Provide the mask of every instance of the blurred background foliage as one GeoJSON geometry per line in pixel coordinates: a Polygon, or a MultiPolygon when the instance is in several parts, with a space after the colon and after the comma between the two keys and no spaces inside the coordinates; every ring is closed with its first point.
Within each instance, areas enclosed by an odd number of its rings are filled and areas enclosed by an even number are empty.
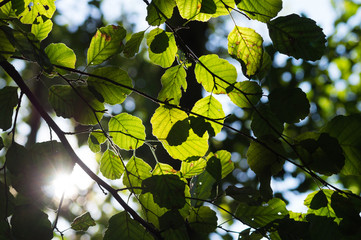
{"type": "MultiPolygon", "coordinates": [[[[320,61],[312,62],[280,56],[270,44],[265,48],[274,61],[270,71],[261,81],[265,95],[279,86],[290,87],[300,87],[306,93],[311,105],[310,115],[300,123],[292,125],[286,125],[284,135],[294,137],[304,132],[317,130],[336,115],[347,115],[361,112],[361,40],[361,14],[359,1],[341,0],[332,0],[332,5],[336,17],[333,22],[333,33],[328,36],[327,51],[320,61]]],[[[139,23],[144,21],[145,15],[141,14],[147,6],[140,1],[136,5],[144,9],[140,11],[121,11],[111,19],[107,18],[108,11],[104,6],[104,0],[92,0],[79,5],[81,14],[86,17],[69,24],[65,21],[67,14],[60,10],[56,12],[53,30],[47,39],[42,42],[45,46],[53,42],[62,42],[75,51],[77,58],[77,67],[81,69],[86,63],[85,54],[96,29],[107,24],[117,24],[125,27],[129,38],[133,32],[147,30],[139,23]]],[[[75,217],[86,211],[91,213],[97,224],[89,229],[89,233],[77,233],[72,230],[64,231],[65,239],[101,239],[109,217],[117,211],[109,196],[105,195],[97,185],[90,185],[88,189],[83,189],[64,201],[59,230],[63,231],[75,217]]],[[[240,78],[244,78],[241,73],[240,65],[228,56],[226,40],[229,31],[225,30],[232,19],[219,17],[206,23],[192,22],[178,31],[186,44],[199,56],[212,52],[230,61],[238,68],[240,78]]],[[[219,135],[210,141],[210,151],[214,152],[221,149],[231,152],[236,168],[219,187],[219,191],[223,191],[229,185],[257,187],[258,183],[255,175],[247,165],[246,154],[250,140],[225,128],[219,135]]],[[[165,70],[149,63],[145,47],[141,47],[141,52],[132,59],[127,59],[119,55],[109,60],[108,65],[117,65],[126,70],[133,80],[134,87],[156,98],[161,88],[160,78],[165,70]]],[[[276,195],[292,206],[301,205],[307,193],[318,188],[316,183],[307,175],[293,165],[286,163],[283,170],[273,179],[272,186],[276,195]]],[[[141,118],[146,127],[148,138],[152,138],[150,119],[158,105],[134,93],[123,104],[109,107],[114,115],[123,112],[129,112],[141,118]]],[[[36,111],[29,106],[21,112],[21,117],[25,122],[17,134],[17,138],[28,146],[33,145],[41,133],[42,121],[36,111]]],[[[48,95],[41,86],[49,86],[59,81],[38,76],[39,68],[34,64],[14,60],[13,62],[22,72],[23,77],[30,83],[33,91],[45,104],[48,95]]],[[[228,103],[224,107],[228,115],[224,123],[251,135],[250,119],[253,114],[252,110],[243,110],[228,103]]],[[[193,104],[205,94],[195,79],[192,67],[188,71],[188,89],[181,102],[181,106],[191,109],[193,104]]],[[[356,194],[361,193],[361,176],[332,176],[327,180],[332,184],[350,189],[356,194]]],[[[170,164],[179,169],[179,163],[173,161],[159,144],[156,150],[159,161],[170,164]]],[[[153,166],[155,162],[148,147],[144,146],[137,150],[137,155],[153,166]]],[[[233,212],[236,205],[231,198],[222,198],[217,203],[233,212]]],[[[74,135],[80,148],[87,142],[88,133],[74,135]]],[[[175,12],[170,22],[175,26],[181,26],[185,22],[175,12]]],[[[69,132],[80,132],[88,129],[69,120],[72,125],[69,132]]],[[[49,196],[48,200],[56,210],[59,199],[49,196]]],[[[242,16],[237,16],[235,19],[245,25],[252,22],[242,16]]],[[[223,239],[231,239],[231,234],[220,231],[223,239]]],[[[57,0],[57,4],[71,4],[71,1],[57,0]]],[[[131,153],[125,151],[121,153],[127,159],[131,157],[131,153]]],[[[3,141],[11,141],[10,137],[3,133],[3,141]]],[[[263,96],[262,101],[267,102],[267,98],[263,96]]],[[[1,78],[7,79],[3,72],[1,78]]],[[[113,186],[121,184],[114,181],[113,186]]],[[[86,163],[92,159],[84,159],[86,163]]],[[[0,162],[4,162],[3,155],[0,162]]],[[[108,121],[105,117],[102,121],[108,121]]]]}

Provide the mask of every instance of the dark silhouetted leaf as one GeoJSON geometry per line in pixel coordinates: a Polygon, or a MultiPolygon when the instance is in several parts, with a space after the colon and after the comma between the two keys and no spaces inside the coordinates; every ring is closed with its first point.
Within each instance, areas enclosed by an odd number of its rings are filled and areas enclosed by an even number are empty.
{"type": "Polygon", "coordinates": [[[316,210],[321,208],[322,207],[326,207],[328,203],[327,197],[326,196],[322,190],[320,190],[312,199],[311,203],[309,207],[316,210]]]}
{"type": "Polygon", "coordinates": [[[196,209],[192,209],[188,218],[188,221],[191,228],[196,231],[202,232],[209,233],[215,230],[217,226],[217,217],[215,212],[208,207],[206,206],[202,206],[196,209]]]}
{"type": "Polygon", "coordinates": [[[190,126],[188,119],[183,119],[185,120],[178,121],[174,124],[169,132],[167,137],[166,140],[167,140],[169,145],[172,146],[176,146],[180,145],[184,142],[186,141],[189,136],[189,132],[190,126]]]}
{"type": "Polygon", "coordinates": [[[258,108],[258,112],[254,112],[253,115],[252,119],[251,128],[253,132],[256,137],[260,137],[264,136],[271,135],[277,138],[281,135],[284,129],[283,123],[279,120],[275,114],[271,111],[268,105],[261,104],[258,108]]]}
{"type": "Polygon", "coordinates": [[[96,224],[94,220],[91,216],[89,212],[87,212],[75,218],[71,224],[71,228],[74,230],[79,231],[86,231],[91,226],[95,226],[96,224]]]}
{"type": "Polygon", "coordinates": [[[12,120],[13,110],[16,105],[17,105],[18,101],[17,88],[15,87],[5,87],[2,89],[0,89],[0,113],[1,111],[0,118],[0,126],[4,131],[9,129],[10,128],[12,124],[12,120]]]}

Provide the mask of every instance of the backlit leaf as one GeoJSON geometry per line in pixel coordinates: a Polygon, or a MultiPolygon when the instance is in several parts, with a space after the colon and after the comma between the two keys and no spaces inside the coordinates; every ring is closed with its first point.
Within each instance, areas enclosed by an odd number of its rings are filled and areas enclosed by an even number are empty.
{"type": "MultiPolygon", "coordinates": [[[[141,187],[141,184],[143,180],[152,176],[151,172],[152,168],[143,160],[139,158],[135,157],[131,157],[126,165],[126,171],[123,177],[123,184],[129,188],[134,188],[141,187]]],[[[132,189],[131,191],[136,193],[140,193],[142,191],[139,189],[132,189]]]]}
{"type": "Polygon", "coordinates": [[[204,171],[207,164],[207,162],[205,159],[201,158],[195,161],[185,162],[187,161],[182,162],[181,168],[180,171],[182,175],[182,177],[186,178],[190,178],[196,175],[198,175],[204,171]]]}
{"type": "Polygon", "coordinates": [[[140,45],[144,37],[145,30],[140,32],[134,33],[128,41],[126,42],[124,50],[124,55],[128,58],[134,57],[136,53],[138,53],[140,45]]]}
{"type": "Polygon", "coordinates": [[[209,233],[215,230],[217,226],[217,219],[216,213],[207,206],[200,206],[199,208],[191,209],[190,214],[188,218],[188,221],[191,228],[196,231],[207,233],[209,233]]]}
{"type": "Polygon", "coordinates": [[[93,37],[90,44],[89,48],[87,52],[87,61],[88,65],[95,65],[100,64],[109,58],[116,54],[121,52],[123,50],[124,46],[122,42],[126,35],[126,31],[122,26],[107,25],[109,26],[99,28],[96,33],[93,37]]]}
{"type": "Polygon", "coordinates": [[[17,104],[18,102],[17,87],[11,87],[7,86],[2,89],[0,89],[0,113],[1,111],[0,118],[0,126],[3,130],[4,131],[10,128],[12,124],[12,117],[14,108],[17,104]]]}
{"type": "Polygon", "coordinates": [[[187,118],[187,114],[180,110],[173,108],[168,108],[161,105],[156,111],[152,117],[151,122],[153,129],[153,135],[157,137],[160,140],[167,151],[173,158],[181,160],[185,160],[190,157],[197,156],[204,156],[208,149],[208,134],[206,133],[201,137],[194,133],[192,129],[189,130],[189,135],[185,142],[180,145],[176,146],[170,146],[166,139],[170,131],[176,122],[181,121],[187,118]]]}
{"type": "Polygon", "coordinates": [[[182,95],[182,88],[184,92],[187,89],[186,72],[182,65],[177,65],[166,70],[164,74],[163,74],[161,78],[162,88],[160,92],[159,91],[158,99],[162,101],[167,101],[172,104],[178,105],[180,101],[180,99],[182,95]]]}
{"type": "Polygon", "coordinates": [[[21,22],[27,24],[33,24],[33,23],[38,16],[43,16],[49,19],[52,18],[53,15],[56,9],[55,2],[55,0],[25,0],[21,2],[25,3],[24,4],[24,11],[18,16],[21,22]]]}
{"type": "Polygon", "coordinates": [[[173,10],[176,5],[175,1],[173,0],[152,0],[152,2],[148,5],[147,10],[148,13],[146,19],[149,24],[150,25],[154,26],[158,26],[166,21],[166,20],[171,18],[173,14],[173,10]]]}
{"type": "Polygon", "coordinates": [[[51,31],[53,26],[53,22],[49,19],[44,22],[42,22],[38,24],[33,24],[31,28],[31,33],[33,33],[36,38],[40,41],[44,40],[48,35],[51,31]]]}
{"type": "MultiPolygon", "coordinates": [[[[224,123],[225,113],[223,112],[222,105],[220,102],[211,95],[208,96],[197,101],[192,109],[192,112],[199,114],[207,118],[213,119],[215,122],[205,119],[206,122],[209,122],[213,129],[213,134],[216,135],[220,132],[223,126],[221,125],[224,123]]],[[[208,131],[209,135],[213,135],[209,132],[208,131]]]]}
{"type": "Polygon", "coordinates": [[[258,112],[254,112],[253,115],[252,119],[251,128],[253,132],[256,137],[260,137],[268,135],[272,135],[278,138],[282,133],[284,129],[283,123],[279,120],[275,114],[271,111],[269,106],[267,105],[260,105],[258,109],[258,112]]]}
{"type": "Polygon", "coordinates": [[[90,226],[95,226],[96,224],[94,220],[91,216],[89,212],[87,212],[75,218],[71,224],[71,228],[74,230],[79,231],[87,231],[90,226]]]}
{"type": "Polygon", "coordinates": [[[246,76],[250,78],[257,73],[260,69],[262,65],[263,48],[262,46],[263,42],[263,38],[257,33],[253,29],[242,27],[236,26],[228,36],[228,52],[232,57],[236,59],[241,63],[243,72],[246,76]]]}
{"type": "Polygon", "coordinates": [[[159,65],[164,68],[170,67],[174,61],[178,49],[175,40],[173,33],[166,32],[159,28],[151,30],[147,36],[147,41],[149,56],[150,60],[155,64],[159,65]]]}
{"type": "Polygon", "coordinates": [[[345,164],[341,172],[342,174],[349,175],[361,175],[361,115],[351,115],[349,116],[338,116],[333,119],[321,130],[330,134],[330,136],[336,138],[341,146],[345,157],[345,164]]]}
{"type": "Polygon", "coordinates": [[[214,153],[211,153],[206,157],[209,158],[213,156],[219,159],[220,160],[221,168],[221,176],[222,180],[224,178],[233,171],[234,167],[234,164],[231,159],[231,153],[225,150],[220,150],[214,153]]]}
{"type": "Polygon", "coordinates": [[[114,152],[113,151],[108,149],[109,150],[105,151],[100,160],[100,171],[103,175],[105,177],[112,180],[120,178],[124,171],[124,166],[121,158],[114,152]]]}
{"type": "Polygon", "coordinates": [[[272,91],[269,96],[269,100],[271,109],[278,117],[281,120],[287,123],[297,123],[308,116],[310,109],[310,105],[306,95],[300,88],[277,88],[272,91]]]}
{"type": "Polygon", "coordinates": [[[237,5],[237,6],[240,10],[245,12],[250,19],[255,19],[262,22],[267,22],[274,17],[277,16],[278,12],[282,9],[282,0],[241,0],[237,5]]]}
{"type": "Polygon", "coordinates": [[[80,123],[88,125],[92,125],[97,124],[100,119],[102,118],[104,109],[104,105],[95,98],[91,92],[85,87],[75,87],[77,94],[70,86],[60,85],[55,85],[49,88],[49,101],[55,111],[57,115],[66,118],[73,118],[80,123]]]}
{"type": "MultiPolygon", "coordinates": [[[[75,68],[76,58],[76,56],[73,50],[68,47],[63,43],[52,43],[45,48],[45,52],[47,55],[51,63],[65,67],[71,68],[75,68]]],[[[58,68],[58,72],[60,72],[65,71],[58,68]]]]}
{"type": "Polygon", "coordinates": [[[301,58],[305,60],[309,60],[314,61],[320,59],[324,52],[326,47],[325,44],[326,43],[325,34],[323,33],[321,28],[316,25],[316,22],[311,19],[305,17],[301,17],[295,14],[292,14],[287,16],[279,17],[271,21],[267,25],[269,30],[269,34],[273,42],[274,47],[280,52],[286,54],[286,55],[295,57],[297,59],[301,58]]]}
{"type": "MultiPolygon", "coordinates": [[[[212,195],[213,186],[216,184],[216,180],[208,171],[204,171],[200,174],[195,176],[191,179],[190,187],[191,185],[191,196],[197,199],[192,199],[192,206],[198,207],[204,204],[202,200],[195,200],[198,199],[209,199],[212,195]]],[[[208,161],[207,163],[207,168],[208,166],[208,161]]]]}
{"type": "Polygon", "coordinates": [[[234,66],[224,59],[219,58],[216,54],[211,54],[209,55],[205,55],[199,58],[199,62],[196,64],[195,71],[196,78],[198,82],[202,84],[206,91],[215,93],[216,94],[222,94],[226,93],[226,88],[232,84],[236,82],[237,76],[237,72],[234,66]]]}
{"type": "Polygon", "coordinates": [[[266,203],[259,206],[250,206],[244,203],[240,203],[236,211],[235,215],[243,221],[246,224],[254,228],[262,227],[275,220],[284,218],[288,213],[286,208],[286,204],[282,200],[277,198],[274,198],[266,203]]]}
{"type": "Polygon", "coordinates": [[[159,219],[162,215],[168,211],[170,211],[168,209],[164,207],[161,207],[154,201],[153,194],[149,192],[148,193],[144,193],[140,194],[139,199],[141,203],[143,208],[146,215],[147,220],[154,225],[154,226],[159,227],[159,219]]]}
{"type": "Polygon", "coordinates": [[[95,131],[91,132],[88,138],[88,145],[91,151],[95,153],[99,152],[101,149],[100,145],[105,142],[107,138],[106,137],[103,132],[99,131],[95,131]]]}
{"type": "Polygon", "coordinates": [[[142,185],[143,189],[142,193],[146,193],[149,192],[153,194],[154,200],[160,207],[165,207],[169,209],[178,209],[182,208],[186,204],[185,197],[185,182],[179,179],[178,175],[155,175],[142,181],[142,185]]]}
{"type": "Polygon", "coordinates": [[[200,12],[202,0],[176,0],[176,2],[180,15],[185,19],[191,19],[194,17],[200,12]]]}
{"type": "Polygon", "coordinates": [[[105,231],[104,240],[127,239],[133,239],[152,240],[153,238],[148,231],[142,227],[139,222],[138,222],[132,219],[126,211],[123,211],[119,213],[112,216],[109,220],[109,224],[107,230],[105,231]]]}
{"type": "Polygon", "coordinates": [[[145,128],[140,118],[133,116],[127,113],[122,113],[112,117],[109,123],[109,135],[112,137],[115,144],[122,149],[129,150],[138,148],[143,145],[146,136],[145,133],[145,128]]]}
{"type": "Polygon", "coordinates": [[[191,20],[204,21],[202,22],[208,21],[211,17],[215,18],[224,15],[228,15],[231,10],[231,9],[235,7],[235,3],[234,0],[202,0],[201,3],[201,7],[199,13],[189,20],[191,20]]]}
{"type": "Polygon", "coordinates": [[[155,166],[152,172],[152,175],[161,175],[172,174],[176,174],[177,172],[173,167],[168,164],[158,162],[155,166]]]}
{"type": "Polygon", "coordinates": [[[254,106],[258,103],[262,96],[262,90],[261,88],[256,82],[252,81],[244,81],[240,82],[237,82],[234,86],[233,90],[232,91],[228,93],[228,95],[233,103],[242,108],[252,108],[252,106],[254,106]]]}
{"type": "Polygon", "coordinates": [[[95,77],[89,77],[88,81],[88,85],[92,88],[104,98],[104,102],[108,103],[112,105],[122,103],[126,98],[132,91],[129,88],[133,88],[132,79],[128,76],[127,72],[117,67],[102,67],[104,68],[99,68],[95,70],[92,74],[105,78],[110,79],[107,80],[95,77]],[[128,87],[128,88],[122,87],[124,86],[128,87]]]}

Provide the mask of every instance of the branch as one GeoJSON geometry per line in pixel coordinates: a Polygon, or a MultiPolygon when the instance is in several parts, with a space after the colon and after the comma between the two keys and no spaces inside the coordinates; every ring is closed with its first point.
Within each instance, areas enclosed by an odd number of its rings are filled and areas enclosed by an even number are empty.
{"type": "Polygon", "coordinates": [[[89,176],[96,182],[110,193],[123,208],[126,211],[137,221],[151,233],[155,238],[159,239],[163,239],[159,231],[147,222],[136,213],[130,206],[126,204],[124,200],[118,195],[117,191],[91,171],[77,155],[71,146],[66,137],[64,133],[43,108],[42,106],[27,86],[22,78],[15,68],[9,62],[5,61],[0,61],[0,65],[9,75],[16,83],[24,94],[28,97],[29,100],[37,110],[44,120],[57,135],[59,138],[65,149],[74,162],[80,166],[87,174],[89,176]]]}

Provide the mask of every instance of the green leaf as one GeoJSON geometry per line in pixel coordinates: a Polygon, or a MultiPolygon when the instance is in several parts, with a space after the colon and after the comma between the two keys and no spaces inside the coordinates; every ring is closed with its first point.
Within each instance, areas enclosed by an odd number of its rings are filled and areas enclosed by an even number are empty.
{"type": "Polygon", "coordinates": [[[183,208],[186,203],[185,198],[185,182],[179,179],[178,175],[173,175],[167,174],[169,175],[155,175],[144,180],[143,179],[142,185],[143,189],[142,193],[146,193],[148,192],[152,193],[155,202],[161,207],[165,207],[169,209],[178,209],[183,208]]]}
{"type": "Polygon", "coordinates": [[[222,94],[226,93],[226,88],[232,84],[236,82],[237,76],[237,72],[235,67],[226,60],[220,58],[214,54],[206,55],[199,58],[199,62],[195,65],[195,73],[197,81],[202,84],[206,91],[217,94],[222,94]]]}
{"type": "Polygon", "coordinates": [[[179,105],[180,99],[182,95],[182,91],[181,89],[182,87],[184,92],[185,92],[187,88],[186,73],[185,68],[184,70],[183,65],[177,65],[166,70],[164,74],[163,74],[161,78],[162,88],[160,92],[159,91],[158,99],[162,101],[167,101],[172,104],[179,105]]]}
{"type": "Polygon", "coordinates": [[[257,73],[260,69],[262,65],[263,48],[262,46],[263,42],[263,38],[257,33],[253,29],[242,27],[236,26],[228,36],[228,53],[234,58],[238,60],[241,64],[244,75],[250,78],[257,73]]]}
{"type": "MultiPolygon", "coordinates": [[[[285,160],[280,158],[276,154],[272,152],[263,145],[258,142],[252,141],[247,151],[247,162],[250,167],[257,175],[261,175],[267,172],[271,173],[271,175],[274,175],[281,171],[285,160]]],[[[279,154],[283,154],[284,152],[283,148],[279,140],[275,138],[260,138],[258,140],[279,154]]]]}
{"type": "Polygon", "coordinates": [[[253,19],[263,22],[267,22],[274,17],[277,16],[278,12],[282,9],[282,0],[242,0],[236,5],[239,9],[247,14],[247,16],[253,19]]]}
{"type": "Polygon", "coordinates": [[[55,111],[57,115],[65,118],[69,118],[73,117],[76,121],[83,124],[90,125],[97,124],[103,116],[104,105],[96,99],[90,91],[85,87],[75,87],[76,93],[71,86],[59,85],[52,85],[49,90],[49,101],[55,111]]]}
{"type": "Polygon", "coordinates": [[[148,231],[147,231],[136,221],[130,218],[129,214],[125,211],[124,211],[112,216],[109,220],[109,224],[107,230],[105,231],[104,240],[128,239],[133,239],[152,240],[153,238],[148,231]]]}
{"type": "Polygon", "coordinates": [[[148,12],[146,19],[149,25],[154,26],[158,26],[166,21],[166,20],[171,18],[173,14],[173,10],[176,5],[175,1],[173,0],[152,0],[152,2],[148,5],[147,10],[147,14],[148,12]]]}
{"type": "Polygon", "coordinates": [[[234,87],[232,91],[228,93],[228,95],[233,103],[242,108],[251,108],[257,104],[261,98],[263,93],[261,88],[256,82],[252,81],[244,81],[240,82],[237,82],[234,86],[234,87]]]}
{"type": "Polygon", "coordinates": [[[322,207],[326,207],[328,203],[327,197],[326,197],[325,193],[321,190],[317,192],[312,199],[312,200],[309,206],[311,209],[315,209],[316,210],[321,208],[322,207]]]}
{"type": "Polygon", "coordinates": [[[71,224],[71,228],[76,231],[87,231],[90,226],[95,226],[96,224],[94,220],[91,216],[89,212],[87,212],[75,218],[71,224]]]}
{"type": "MultiPolygon", "coordinates": [[[[151,172],[152,168],[143,160],[139,158],[135,157],[132,157],[128,162],[126,165],[126,171],[124,176],[123,177],[123,184],[129,188],[134,188],[141,187],[142,182],[143,180],[152,176],[151,172]]],[[[130,191],[137,193],[137,194],[141,192],[142,191],[138,189],[134,189],[130,191]]]]}
{"type": "MultiPolygon", "coordinates": [[[[207,171],[203,171],[201,174],[196,176],[191,179],[191,185],[190,183],[191,189],[191,195],[193,198],[202,199],[209,199],[212,194],[213,187],[216,182],[216,179],[207,171]]],[[[203,205],[203,201],[201,200],[192,200],[192,206],[199,207],[197,206],[203,205]]],[[[208,161],[207,164],[208,166],[208,161]]]]}
{"type": "Polygon", "coordinates": [[[95,65],[100,64],[109,58],[116,54],[120,53],[124,48],[122,41],[126,35],[126,31],[123,27],[119,26],[111,25],[107,25],[109,26],[99,28],[96,33],[93,37],[90,44],[87,54],[87,61],[88,65],[95,65]]]}
{"type": "Polygon", "coordinates": [[[306,215],[306,220],[311,223],[310,224],[309,233],[310,231],[310,239],[334,239],[334,240],[343,238],[343,236],[340,232],[337,223],[334,222],[332,218],[327,217],[323,216],[319,216],[311,214],[306,215]]]}
{"type": "Polygon", "coordinates": [[[159,219],[159,223],[162,236],[166,239],[188,240],[190,239],[188,235],[187,229],[185,223],[185,222],[181,214],[176,210],[172,210],[163,214],[159,219]]]}
{"type": "Polygon", "coordinates": [[[7,86],[2,89],[0,89],[0,110],[1,114],[0,115],[0,128],[1,128],[5,131],[11,127],[12,123],[12,117],[14,108],[17,104],[18,102],[17,87],[9,87],[7,86]]]}
{"type": "Polygon", "coordinates": [[[178,121],[173,125],[167,136],[166,140],[170,146],[178,146],[185,142],[189,136],[190,125],[188,119],[183,119],[185,120],[178,121]]]}
{"type": "Polygon", "coordinates": [[[17,11],[17,13],[22,13],[20,12],[24,11],[24,4],[21,4],[21,3],[21,1],[10,1],[4,5],[0,8],[0,12],[1,16],[3,14],[5,15],[0,17],[6,19],[14,18],[17,18],[17,14],[14,12],[17,11]],[[20,3],[20,4],[16,4],[19,3],[20,3]]]}
{"type": "Polygon", "coordinates": [[[140,32],[134,33],[128,41],[126,42],[124,50],[124,56],[126,56],[128,58],[134,57],[136,53],[138,53],[140,45],[144,37],[145,30],[140,32]]]}
{"type": "Polygon", "coordinates": [[[213,17],[213,18],[224,15],[229,15],[229,12],[235,7],[235,3],[234,0],[202,0],[200,4],[201,4],[200,12],[189,20],[194,20],[206,22],[207,21],[211,18],[213,17]]]}
{"type": "Polygon", "coordinates": [[[267,25],[269,30],[269,34],[273,42],[274,47],[280,52],[286,54],[286,55],[295,57],[297,59],[301,58],[305,60],[309,60],[314,61],[320,59],[324,53],[326,48],[325,43],[326,43],[325,34],[323,33],[321,28],[316,25],[316,22],[311,19],[305,17],[301,17],[295,14],[292,14],[287,16],[277,18],[271,21],[267,25]]]}
{"type": "Polygon", "coordinates": [[[88,145],[91,151],[95,153],[99,152],[101,149],[100,144],[104,143],[107,139],[103,132],[99,131],[94,131],[92,132],[91,132],[88,138],[88,145]]]}
{"type": "Polygon", "coordinates": [[[23,1],[19,1],[24,3],[24,11],[18,16],[21,22],[25,24],[33,24],[33,23],[37,17],[42,16],[51,19],[56,9],[55,2],[55,0],[25,0],[23,1]]]}
{"type": "MultiPolygon", "coordinates": [[[[27,149],[21,145],[20,145],[15,142],[11,144],[11,145],[7,151],[6,156],[6,166],[9,171],[14,175],[16,175],[21,174],[25,167],[19,168],[19,166],[23,166],[26,165],[26,160],[28,156],[29,158],[29,153],[27,149]]],[[[31,161],[30,159],[27,161],[31,161]]]]}
{"type": "Polygon", "coordinates": [[[250,206],[244,203],[240,203],[236,211],[235,215],[244,223],[253,228],[257,228],[262,227],[275,220],[284,218],[288,214],[288,210],[286,208],[286,204],[282,200],[277,198],[274,198],[266,203],[259,206],[250,206]]]}
{"type": "Polygon", "coordinates": [[[210,124],[213,129],[212,134],[208,130],[208,132],[210,136],[214,136],[218,134],[221,130],[223,126],[222,124],[224,123],[225,114],[222,108],[222,104],[215,98],[211,95],[208,96],[197,101],[191,111],[195,113],[199,114],[205,117],[205,122],[210,124]],[[215,122],[211,121],[206,118],[212,119],[217,122],[215,122]]]}
{"type": "Polygon", "coordinates": [[[201,174],[204,171],[207,164],[207,162],[205,159],[201,158],[195,161],[185,162],[186,161],[182,162],[182,163],[180,171],[182,175],[182,177],[186,178],[190,178],[197,175],[201,174]]]}
{"type": "Polygon", "coordinates": [[[254,189],[250,187],[245,187],[239,188],[235,186],[229,185],[225,191],[226,195],[229,196],[238,201],[241,202],[247,203],[249,205],[255,205],[260,197],[260,195],[259,191],[254,189]]]}
{"type": "Polygon", "coordinates": [[[154,201],[153,195],[149,192],[147,193],[143,193],[139,195],[139,200],[145,213],[147,221],[148,221],[154,225],[155,227],[159,228],[160,222],[159,224],[159,219],[162,215],[168,211],[169,211],[167,208],[161,207],[156,203],[154,201]]]}
{"type": "Polygon", "coordinates": [[[10,222],[12,227],[12,231],[13,237],[20,240],[31,239],[41,239],[45,240],[49,239],[49,240],[53,238],[53,233],[50,221],[49,220],[47,214],[41,211],[37,207],[30,205],[21,205],[16,207],[13,214],[10,222]]]}
{"type": "Polygon", "coordinates": [[[136,149],[143,145],[146,136],[145,133],[145,128],[140,118],[133,116],[127,113],[122,113],[112,117],[109,123],[109,135],[112,137],[115,144],[122,149],[131,150],[136,149]]]}
{"type": "Polygon", "coordinates": [[[4,31],[0,29],[0,59],[3,58],[7,59],[15,52],[15,48],[14,47],[8,39],[4,31]]]}
{"type": "Polygon", "coordinates": [[[53,26],[53,22],[49,19],[44,22],[42,22],[38,24],[32,24],[31,29],[31,33],[33,33],[36,38],[40,41],[44,40],[48,35],[51,31],[53,26]]]}
{"type": "Polygon", "coordinates": [[[251,128],[253,132],[256,137],[260,137],[264,136],[271,135],[277,138],[281,135],[284,129],[284,125],[270,109],[271,108],[267,105],[262,104],[257,108],[258,112],[254,112],[253,115],[252,119],[251,128]]]}
{"type": "MultiPolygon", "coordinates": [[[[73,50],[68,47],[63,43],[52,43],[45,48],[45,52],[49,59],[52,64],[60,65],[61,66],[71,68],[75,68],[76,58],[76,56],[73,50]]],[[[58,72],[62,73],[66,72],[65,70],[57,69],[58,72]]]]}
{"type": "Polygon", "coordinates": [[[188,221],[190,226],[193,230],[206,233],[210,233],[214,231],[217,227],[217,219],[216,213],[207,206],[200,206],[199,208],[191,209],[190,214],[188,218],[188,221]]]}
{"type": "Polygon", "coordinates": [[[103,175],[105,177],[112,180],[119,179],[123,173],[124,171],[124,166],[122,160],[116,153],[109,149],[105,151],[100,160],[100,171],[103,175]]]}
{"type": "Polygon", "coordinates": [[[95,77],[89,77],[88,81],[88,85],[103,97],[104,102],[108,103],[112,105],[122,103],[126,98],[132,91],[131,89],[133,88],[132,79],[128,76],[127,72],[117,67],[102,67],[104,68],[99,68],[95,70],[92,74],[105,78],[110,79],[107,80],[95,77]]]}
{"type": "Polygon", "coordinates": [[[224,178],[234,170],[234,164],[231,159],[231,153],[225,150],[220,150],[214,153],[215,154],[210,153],[207,157],[209,157],[213,155],[220,160],[221,168],[221,172],[222,172],[221,176],[222,180],[224,178]]]}
{"type": "Polygon", "coordinates": [[[176,122],[181,121],[187,118],[189,116],[184,112],[174,108],[168,108],[161,105],[155,112],[151,119],[151,123],[153,128],[153,135],[157,137],[160,140],[167,151],[173,158],[181,160],[185,160],[188,158],[196,156],[199,157],[204,156],[208,149],[208,134],[206,133],[201,137],[194,133],[192,129],[189,130],[189,135],[185,142],[180,145],[176,146],[170,146],[166,139],[169,133],[173,126],[176,122]]]}
{"type": "Polygon", "coordinates": [[[338,142],[336,138],[332,137],[327,133],[306,133],[300,136],[296,139],[300,142],[298,143],[297,148],[303,162],[311,169],[319,173],[326,175],[330,175],[339,173],[345,164],[345,158],[341,147],[338,142]]]}
{"type": "Polygon", "coordinates": [[[159,65],[164,68],[170,67],[174,63],[175,56],[178,50],[173,33],[163,31],[162,29],[156,28],[151,31],[147,36],[147,41],[149,56],[150,60],[155,64],[159,65]]]}
{"type": "Polygon", "coordinates": [[[322,130],[322,132],[327,132],[332,137],[336,138],[341,146],[345,157],[345,164],[341,172],[342,174],[349,175],[361,175],[361,115],[352,115],[348,116],[338,116],[332,119],[322,130]]]}
{"type": "Polygon", "coordinates": [[[3,149],[4,145],[4,143],[2,138],[0,135],[0,151],[3,149]]]}
{"type": "Polygon", "coordinates": [[[177,172],[173,167],[168,164],[166,164],[158,162],[154,167],[152,173],[152,175],[161,175],[172,174],[176,174],[177,172]]]}
{"type": "Polygon", "coordinates": [[[180,14],[182,18],[187,19],[191,19],[197,15],[200,12],[202,0],[176,0],[176,3],[180,14]]]}
{"type": "MultiPolygon", "coordinates": [[[[336,215],[332,207],[331,206],[331,197],[335,191],[327,189],[322,189],[324,190],[314,191],[316,192],[311,193],[306,197],[303,204],[309,208],[307,212],[308,216],[310,214],[314,214],[318,216],[325,216],[333,218],[338,222],[340,221],[336,215]],[[319,207],[321,208],[315,209],[311,208],[311,205],[314,200],[315,196],[321,191],[322,191],[325,197],[326,197],[327,202],[326,206],[322,201],[322,204],[317,204],[315,205],[318,207],[317,205],[321,206],[319,207]]],[[[315,203],[313,203],[312,207],[314,207],[315,203]]]]}
{"type": "Polygon", "coordinates": [[[308,116],[310,109],[310,105],[306,95],[300,88],[277,88],[272,91],[269,96],[269,100],[271,109],[277,116],[281,120],[287,123],[297,123],[308,116]]]}

